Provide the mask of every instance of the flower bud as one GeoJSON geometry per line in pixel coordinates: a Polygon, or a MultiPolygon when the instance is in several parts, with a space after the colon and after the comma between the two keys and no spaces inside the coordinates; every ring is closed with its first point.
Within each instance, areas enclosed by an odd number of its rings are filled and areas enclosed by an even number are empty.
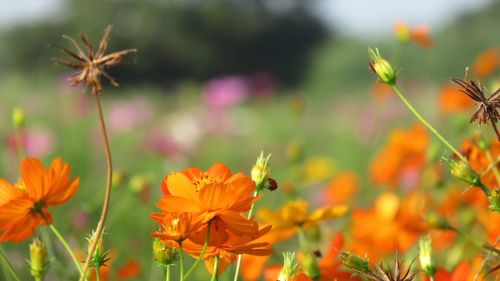
{"type": "Polygon", "coordinates": [[[45,244],[39,239],[35,237],[32,243],[29,245],[30,255],[29,267],[31,275],[37,280],[43,280],[44,277],[48,269],[49,263],[47,251],[45,244]]]}
{"type": "Polygon", "coordinates": [[[370,272],[368,259],[363,259],[356,255],[349,252],[341,252],[340,257],[340,259],[344,266],[345,266],[350,269],[360,272],[364,273],[368,273],[370,272]]]}
{"type": "Polygon", "coordinates": [[[419,248],[420,252],[419,255],[420,265],[422,269],[422,271],[426,273],[428,276],[433,277],[436,271],[436,269],[432,263],[432,258],[431,254],[432,252],[431,239],[429,235],[425,235],[427,236],[422,237],[419,242],[419,248]]]}
{"type": "Polygon", "coordinates": [[[319,267],[317,258],[314,252],[305,252],[303,255],[303,269],[306,274],[314,280],[316,280],[320,277],[321,273],[319,267]]]}
{"type": "Polygon", "coordinates": [[[251,173],[251,177],[254,182],[255,182],[257,191],[260,191],[267,186],[267,180],[270,174],[270,170],[268,167],[268,163],[271,156],[271,154],[264,158],[264,155],[262,151],[261,152],[256,162],[256,163],[252,168],[251,173]]]}
{"type": "Polygon", "coordinates": [[[112,186],[113,188],[117,188],[121,186],[124,182],[126,178],[126,174],[122,171],[121,170],[117,170],[113,172],[112,182],[112,186]]]}
{"type": "Polygon", "coordinates": [[[171,264],[176,261],[177,257],[177,250],[171,247],[168,247],[163,244],[160,239],[156,238],[153,241],[153,259],[161,266],[166,266],[171,264]]]}
{"type": "Polygon", "coordinates": [[[140,193],[147,189],[150,185],[150,183],[148,179],[146,177],[137,175],[135,176],[133,176],[130,180],[130,186],[131,190],[135,192],[140,193]]]}
{"type": "Polygon", "coordinates": [[[490,204],[489,209],[495,212],[500,213],[500,188],[496,188],[491,191],[491,195],[489,197],[490,204]]]}
{"type": "Polygon", "coordinates": [[[294,252],[284,252],[283,255],[284,260],[283,267],[279,275],[278,280],[279,281],[292,281],[295,276],[299,273],[300,269],[300,268],[296,259],[296,256],[294,252]]]}
{"type": "Polygon", "coordinates": [[[471,167],[468,163],[463,160],[450,160],[449,163],[450,161],[451,174],[455,177],[471,185],[472,186],[478,186],[480,183],[480,177],[471,167]]]}
{"type": "Polygon", "coordinates": [[[406,23],[402,22],[398,22],[394,27],[394,31],[397,38],[401,43],[406,44],[410,42],[411,38],[411,30],[409,26],[406,23]]]}
{"type": "Polygon", "coordinates": [[[12,112],[12,117],[13,127],[16,129],[20,129],[24,127],[26,117],[25,116],[25,111],[20,107],[15,107],[12,112]]]}
{"type": "Polygon", "coordinates": [[[108,257],[109,251],[105,251],[104,248],[102,236],[101,234],[101,237],[96,237],[96,232],[94,231],[87,237],[88,245],[88,249],[87,253],[90,255],[91,245],[96,244],[93,254],[92,253],[91,265],[96,268],[99,268],[106,265],[106,262],[112,259],[108,257]]]}
{"type": "Polygon", "coordinates": [[[378,50],[379,49],[369,49],[370,62],[369,65],[371,70],[378,76],[380,81],[390,85],[394,85],[396,81],[397,75],[397,71],[392,67],[388,61],[382,58],[378,50]]]}

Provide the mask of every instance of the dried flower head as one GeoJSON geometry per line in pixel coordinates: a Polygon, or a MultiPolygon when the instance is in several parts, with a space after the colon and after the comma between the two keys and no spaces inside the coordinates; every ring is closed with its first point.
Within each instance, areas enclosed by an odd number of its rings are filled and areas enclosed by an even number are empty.
{"type": "Polygon", "coordinates": [[[470,122],[478,122],[479,124],[484,123],[490,122],[494,129],[498,139],[500,140],[500,134],[496,126],[496,122],[500,119],[500,114],[498,111],[498,107],[500,107],[500,88],[496,90],[493,94],[488,97],[487,98],[484,92],[484,89],[480,82],[467,79],[467,69],[466,72],[466,76],[464,80],[455,78],[452,78],[452,81],[461,87],[460,91],[464,93],[475,102],[476,102],[478,107],[476,111],[472,117],[471,116],[470,122]]]}
{"type": "Polygon", "coordinates": [[[105,76],[114,87],[120,86],[105,70],[105,69],[116,65],[121,62],[126,54],[138,51],[135,49],[128,49],[107,54],[105,53],[108,46],[109,36],[112,29],[110,24],[105,30],[96,52],[88,39],[85,35],[81,35],[81,39],[87,49],[87,53],[84,52],[72,37],[63,35],[64,38],[70,41],[75,48],[77,52],[73,52],[63,47],[58,48],[63,52],[69,56],[74,60],[66,60],[54,59],[55,62],[65,65],[78,70],[80,70],[69,79],[71,86],[82,84],[86,87],[91,86],[93,94],[98,95],[102,92],[101,76],[105,76]]]}
{"type": "Polygon", "coordinates": [[[416,278],[416,273],[412,273],[412,268],[413,262],[408,265],[406,263],[404,260],[400,260],[396,257],[394,268],[391,269],[390,266],[382,264],[375,266],[371,273],[367,276],[368,280],[375,281],[412,281],[416,278]]]}

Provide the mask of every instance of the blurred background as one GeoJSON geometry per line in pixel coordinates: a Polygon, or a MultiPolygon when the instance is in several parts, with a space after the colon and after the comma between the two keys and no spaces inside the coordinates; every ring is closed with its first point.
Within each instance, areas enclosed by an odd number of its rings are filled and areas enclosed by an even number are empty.
{"type": "MultiPolygon", "coordinates": [[[[82,178],[80,191],[71,205],[55,209],[55,223],[70,236],[74,247],[85,248],[82,237],[97,221],[104,185],[105,167],[93,98],[81,88],[70,88],[67,79],[72,70],[54,64],[51,58],[65,58],[56,46],[73,47],[60,36],[64,34],[77,38],[85,33],[97,45],[107,24],[114,25],[108,51],[137,48],[138,53],[127,56],[121,66],[108,70],[121,86],[113,89],[106,81],[103,96],[117,176],[108,227],[108,244],[117,251],[114,267],[121,267],[131,257],[139,257],[142,270],[137,280],[161,274],[150,266],[150,232],[156,228],[149,216],[160,196],[159,183],[168,172],[195,166],[205,169],[217,161],[225,162],[235,171],[248,172],[261,150],[273,154],[271,162],[273,176],[285,189],[265,196],[262,204],[287,200],[283,194],[293,188],[308,188],[304,194],[313,201],[318,199],[320,188],[341,170],[350,169],[359,173],[361,189],[371,190],[367,166],[394,127],[409,128],[415,121],[396,98],[374,94],[375,77],[368,69],[367,47],[377,47],[401,69],[400,82],[409,97],[439,127],[447,130],[452,139],[470,129],[465,127],[468,117],[444,115],[440,109],[438,93],[451,77],[463,77],[465,67],[472,65],[481,53],[500,45],[500,0],[381,1],[347,0],[192,0],[148,1],[52,0],[0,0],[0,138],[4,145],[0,152],[2,177],[14,180],[19,176],[11,118],[12,109],[17,106],[25,109],[27,121],[22,138],[29,155],[41,157],[46,164],[58,155],[71,164],[73,174],[82,178]],[[396,23],[403,23],[426,31],[431,43],[423,47],[416,44],[402,44],[394,30],[396,23]],[[142,206],[130,213],[131,204],[142,206]]],[[[24,262],[23,253],[15,245],[8,245],[21,268],[24,262]]],[[[362,207],[372,196],[366,193],[351,204],[362,207]]],[[[57,265],[54,270],[59,273],[71,270],[57,265]]]]}

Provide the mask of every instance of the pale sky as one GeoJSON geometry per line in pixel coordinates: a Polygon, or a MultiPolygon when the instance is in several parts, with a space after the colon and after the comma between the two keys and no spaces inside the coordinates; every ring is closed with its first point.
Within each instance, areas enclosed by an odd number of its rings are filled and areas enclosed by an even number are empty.
{"type": "MultiPolygon", "coordinates": [[[[412,25],[419,24],[427,24],[432,28],[436,28],[464,12],[477,10],[493,0],[373,0],[312,0],[315,5],[314,10],[328,23],[337,30],[344,33],[361,36],[378,36],[392,32],[393,24],[397,21],[404,21],[412,25]]],[[[18,23],[37,20],[44,17],[57,15],[63,8],[64,0],[0,0],[0,30],[18,23]]],[[[267,0],[270,1],[285,2],[288,0],[267,0]]]]}

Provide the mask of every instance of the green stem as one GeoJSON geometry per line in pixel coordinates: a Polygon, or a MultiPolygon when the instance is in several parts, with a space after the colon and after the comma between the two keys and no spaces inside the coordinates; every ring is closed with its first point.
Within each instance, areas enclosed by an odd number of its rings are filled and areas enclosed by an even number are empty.
{"type": "Polygon", "coordinates": [[[166,265],[165,267],[164,265],[164,281],[170,281],[170,265],[166,265]]]}
{"type": "Polygon", "coordinates": [[[100,269],[98,268],[95,269],[96,273],[96,280],[99,281],[101,280],[100,271],[100,269]]]}
{"type": "Polygon", "coordinates": [[[498,185],[500,185],[500,174],[497,168],[497,165],[493,158],[490,150],[488,149],[486,149],[485,152],[487,159],[490,163],[491,166],[492,164],[492,170],[496,179],[498,185]]]}
{"type": "Polygon", "coordinates": [[[435,280],[433,275],[430,276],[430,281],[434,281],[435,280]]]}
{"type": "Polygon", "coordinates": [[[179,256],[180,262],[179,260],[180,268],[180,275],[179,280],[182,281],[184,278],[184,255],[182,245],[182,241],[179,241],[179,256]]]}
{"type": "Polygon", "coordinates": [[[305,235],[304,231],[301,229],[298,233],[299,245],[301,249],[301,251],[305,252],[309,252],[309,246],[306,238],[305,235]]]}
{"type": "Polygon", "coordinates": [[[210,220],[207,225],[207,229],[206,238],[201,252],[199,257],[198,258],[188,271],[186,273],[183,280],[186,280],[190,275],[196,268],[203,258],[205,253],[208,246],[210,236],[211,222],[210,220]]]}
{"type": "Polygon", "coordinates": [[[52,231],[59,240],[66,250],[71,257],[74,263],[80,274],[82,274],[82,270],[79,262],[72,250],[71,248],[60,233],[59,232],[54,226],[55,225],[51,224],[49,226],[52,231]]]}
{"type": "MultiPolygon", "coordinates": [[[[240,253],[237,258],[235,273],[233,281],[237,281],[238,279],[239,272],[241,265],[242,256],[240,253]]],[[[248,213],[247,218],[249,219],[254,216],[253,215],[255,203],[256,202],[252,203],[251,207],[248,213]]],[[[258,192],[254,190],[253,197],[256,197],[258,194],[258,192]]]]}
{"type": "Polygon", "coordinates": [[[8,270],[11,274],[13,278],[17,281],[19,281],[21,280],[18,276],[14,268],[10,262],[8,258],[4,252],[3,249],[0,248],[0,258],[2,261],[6,266],[8,270]]]}
{"type": "Polygon", "coordinates": [[[402,93],[396,84],[392,83],[393,84],[389,84],[400,98],[407,107],[421,123],[425,125],[436,137],[464,162],[468,163],[465,157],[455,148],[431,125],[426,121],[412,105],[406,98],[402,93]]]}
{"type": "Polygon", "coordinates": [[[41,276],[37,276],[36,278],[35,276],[35,281],[43,281],[43,278],[41,276]]]}
{"type": "Polygon", "coordinates": [[[489,188],[483,184],[481,180],[480,179],[477,185],[485,194],[488,198],[489,199],[491,197],[491,193],[489,188]]]}
{"type": "Polygon", "coordinates": [[[211,281],[217,281],[218,279],[218,269],[219,257],[217,256],[213,257],[215,258],[213,270],[212,275],[211,281]]]}

